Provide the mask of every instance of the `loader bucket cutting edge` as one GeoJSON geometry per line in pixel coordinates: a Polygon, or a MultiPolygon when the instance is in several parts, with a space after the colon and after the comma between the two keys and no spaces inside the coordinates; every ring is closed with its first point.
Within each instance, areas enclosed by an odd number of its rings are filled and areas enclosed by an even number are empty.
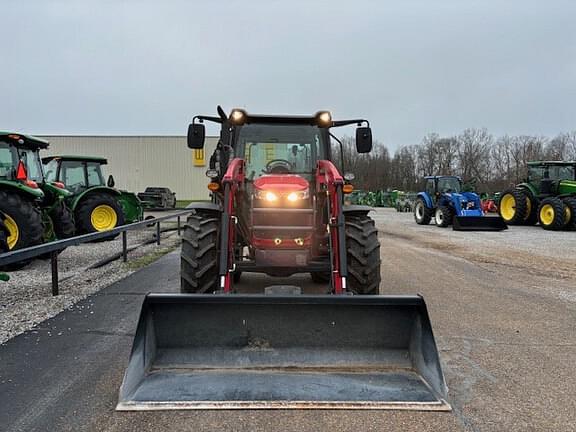
{"type": "Polygon", "coordinates": [[[499,231],[508,229],[508,227],[501,217],[493,216],[455,216],[453,222],[453,230],[458,231],[499,231]]]}
{"type": "Polygon", "coordinates": [[[144,300],[128,365],[120,391],[117,410],[126,411],[182,409],[286,409],[396,409],[448,411],[447,390],[424,300],[419,296],[286,296],[238,295],[150,294],[144,300]]]}

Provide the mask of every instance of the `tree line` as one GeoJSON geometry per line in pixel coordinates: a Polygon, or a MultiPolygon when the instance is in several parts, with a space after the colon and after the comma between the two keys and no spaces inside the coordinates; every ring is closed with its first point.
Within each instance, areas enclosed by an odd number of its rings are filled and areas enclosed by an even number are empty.
{"type": "MultiPolygon", "coordinates": [[[[495,137],[485,129],[470,128],[457,135],[449,137],[442,137],[435,133],[427,134],[419,144],[404,146],[391,154],[386,146],[375,141],[373,151],[368,154],[357,154],[353,137],[345,136],[341,138],[345,171],[355,173],[354,185],[359,189],[370,190],[393,190],[416,191],[420,189],[422,178],[427,175],[460,175],[465,183],[474,184],[477,192],[499,192],[526,179],[526,165],[528,161],[543,160],[576,160],[576,131],[560,134],[552,138],[526,135],[495,137]]],[[[339,165],[341,161],[339,144],[335,143],[333,153],[339,165]]]]}

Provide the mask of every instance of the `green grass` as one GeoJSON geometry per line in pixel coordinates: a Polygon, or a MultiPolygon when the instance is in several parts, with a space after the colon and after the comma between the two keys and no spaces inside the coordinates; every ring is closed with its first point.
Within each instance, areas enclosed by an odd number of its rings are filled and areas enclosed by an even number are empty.
{"type": "Polygon", "coordinates": [[[138,270],[151,264],[163,256],[175,250],[181,246],[176,245],[175,246],[165,247],[155,250],[152,252],[141,257],[131,260],[129,259],[127,263],[124,264],[128,269],[133,270],[138,270]]]}

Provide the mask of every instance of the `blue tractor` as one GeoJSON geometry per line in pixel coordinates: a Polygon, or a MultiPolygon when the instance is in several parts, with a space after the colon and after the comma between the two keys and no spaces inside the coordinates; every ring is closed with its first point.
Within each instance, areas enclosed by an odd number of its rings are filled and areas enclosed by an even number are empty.
{"type": "Polygon", "coordinates": [[[414,209],[414,215],[416,223],[422,225],[428,225],[434,216],[437,227],[447,227],[452,225],[454,230],[463,231],[498,231],[507,229],[507,226],[501,217],[495,216],[485,216],[482,210],[480,198],[475,192],[462,192],[462,181],[460,177],[454,176],[426,176],[425,181],[425,191],[418,193],[414,209]]]}

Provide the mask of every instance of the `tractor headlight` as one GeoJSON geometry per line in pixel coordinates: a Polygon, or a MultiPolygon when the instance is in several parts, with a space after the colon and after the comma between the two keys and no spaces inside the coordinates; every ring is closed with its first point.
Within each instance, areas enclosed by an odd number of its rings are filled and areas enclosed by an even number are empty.
{"type": "Polygon", "coordinates": [[[266,201],[270,202],[274,202],[278,200],[278,195],[275,193],[270,191],[260,190],[256,190],[254,193],[254,198],[257,199],[266,201]]]}
{"type": "Polygon", "coordinates": [[[331,113],[328,111],[320,111],[316,113],[315,118],[318,126],[321,127],[331,127],[332,125],[332,120],[331,113]]]}
{"type": "Polygon", "coordinates": [[[309,198],[309,192],[310,191],[306,190],[304,191],[292,192],[287,195],[287,200],[291,202],[295,202],[301,200],[309,198]]]}
{"type": "Polygon", "coordinates": [[[287,194],[280,194],[270,191],[261,190],[257,190],[254,194],[255,199],[263,200],[269,202],[275,202],[281,199],[285,199],[290,202],[296,202],[300,200],[309,198],[309,190],[291,192],[287,194]]]}
{"type": "Polygon", "coordinates": [[[240,109],[233,109],[231,112],[230,116],[230,120],[233,124],[238,125],[242,125],[245,123],[247,115],[245,110],[240,109]]]}

